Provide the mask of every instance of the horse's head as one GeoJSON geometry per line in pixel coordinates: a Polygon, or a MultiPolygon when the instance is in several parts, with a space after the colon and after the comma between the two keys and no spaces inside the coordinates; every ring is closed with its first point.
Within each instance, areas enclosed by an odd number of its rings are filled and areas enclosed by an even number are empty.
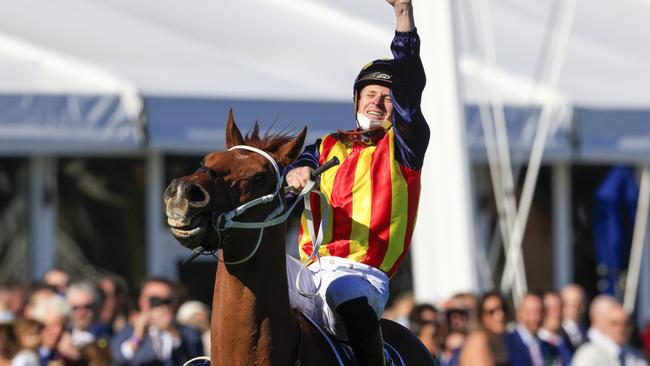
{"type": "MultiPolygon", "coordinates": [[[[203,159],[200,167],[193,174],[173,180],[165,190],[164,199],[168,224],[174,237],[184,246],[192,249],[200,246],[207,250],[218,249],[219,241],[215,227],[217,217],[259,197],[274,193],[278,184],[278,174],[272,162],[260,153],[238,148],[229,150],[235,146],[248,145],[264,151],[278,164],[280,169],[293,161],[301,151],[306,133],[306,127],[297,135],[293,137],[283,134],[260,137],[257,123],[251,133],[244,138],[235,124],[231,110],[228,115],[226,130],[226,151],[209,153],[203,159]]],[[[245,213],[246,220],[263,220],[276,205],[281,197],[276,197],[273,202],[252,208],[245,213]]]]}

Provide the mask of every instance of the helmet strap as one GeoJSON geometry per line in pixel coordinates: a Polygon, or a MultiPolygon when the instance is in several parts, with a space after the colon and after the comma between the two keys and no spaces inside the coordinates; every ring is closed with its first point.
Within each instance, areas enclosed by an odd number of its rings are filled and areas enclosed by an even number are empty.
{"type": "Polygon", "coordinates": [[[353,115],[357,116],[356,115],[358,109],[359,95],[359,91],[355,91],[353,101],[353,115]]]}
{"type": "Polygon", "coordinates": [[[357,127],[362,130],[367,130],[380,127],[386,129],[390,127],[392,123],[388,120],[372,120],[362,113],[357,111],[356,117],[357,127]]]}
{"type": "Polygon", "coordinates": [[[370,128],[372,126],[373,122],[366,116],[362,113],[357,111],[356,115],[356,119],[357,127],[362,130],[366,130],[370,128]]]}

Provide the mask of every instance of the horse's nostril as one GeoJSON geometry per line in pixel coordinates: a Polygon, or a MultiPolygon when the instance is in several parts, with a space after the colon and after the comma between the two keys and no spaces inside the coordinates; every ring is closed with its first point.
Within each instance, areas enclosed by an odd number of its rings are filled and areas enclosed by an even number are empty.
{"type": "Polygon", "coordinates": [[[164,197],[170,197],[174,195],[175,189],[173,182],[171,184],[167,186],[164,192],[164,197]]]}
{"type": "Polygon", "coordinates": [[[179,179],[173,179],[170,183],[165,190],[164,195],[164,197],[172,197],[176,195],[177,190],[179,183],[179,179]]]}
{"type": "Polygon", "coordinates": [[[206,201],[206,196],[204,192],[199,186],[194,184],[190,184],[186,192],[186,196],[189,201],[193,203],[197,203],[206,201]]]}

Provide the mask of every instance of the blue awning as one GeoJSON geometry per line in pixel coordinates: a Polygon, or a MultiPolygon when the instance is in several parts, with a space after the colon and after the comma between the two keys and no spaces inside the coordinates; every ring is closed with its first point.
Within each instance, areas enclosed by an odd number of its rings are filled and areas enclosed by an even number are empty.
{"type": "MultiPolygon", "coordinates": [[[[338,128],[353,129],[352,103],[333,102],[234,100],[199,98],[149,97],[144,100],[148,117],[148,147],[154,150],[171,153],[190,154],[201,154],[223,148],[225,141],[225,125],[228,109],[233,107],[235,119],[243,134],[250,129],[255,121],[259,121],[262,131],[269,128],[273,131],[290,130],[297,132],[304,126],[308,126],[308,143],[338,128]]],[[[570,122],[563,124],[555,124],[548,134],[544,156],[544,161],[606,162],[619,163],[650,161],[650,110],[616,110],[575,108],[570,122]]],[[[512,161],[524,164],[529,157],[534,135],[540,112],[539,108],[518,106],[504,108],[512,161]]],[[[473,105],[465,107],[466,127],[466,139],[472,161],[487,162],[485,139],[478,106],[473,105]]],[[[429,123],[444,123],[444,121],[429,121],[429,123]]]]}
{"type": "MultiPolygon", "coordinates": [[[[529,159],[537,124],[539,120],[540,108],[520,107],[504,107],[508,141],[512,162],[525,163],[529,159]]],[[[474,105],[465,107],[466,129],[466,142],[469,147],[471,159],[480,162],[487,162],[485,132],[482,125],[479,106],[474,105]]],[[[559,161],[572,159],[573,155],[572,139],[571,135],[572,131],[569,125],[561,125],[555,124],[556,128],[551,128],[546,140],[543,161],[559,161]]]]}
{"type": "Polygon", "coordinates": [[[144,147],[144,130],[139,121],[135,121],[127,115],[119,95],[32,94],[28,95],[10,94],[0,94],[0,154],[9,155],[53,154],[91,154],[113,152],[123,153],[137,151],[144,147]]]}
{"type": "Polygon", "coordinates": [[[276,132],[286,130],[298,132],[307,124],[308,128],[307,142],[311,141],[337,129],[350,129],[354,127],[354,122],[351,103],[290,101],[232,100],[196,98],[148,97],[144,99],[148,118],[148,140],[150,149],[174,153],[189,154],[201,154],[223,148],[225,141],[225,127],[228,109],[233,108],[235,121],[243,134],[253,126],[255,121],[259,122],[261,130],[271,129],[276,132]]]}
{"type": "MultiPolygon", "coordinates": [[[[570,122],[564,125],[557,125],[552,129],[547,138],[543,159],[548,162],[557,161],[564,161],[588,163],[635,163],[650,162],[650,110],[640,109],[599,109],[576,107],[570,122]]],[[[539,108],[513,107],[505,107],[505,114],[508,138],[512,160],[524,164],[530,156],[535,129],[539,116],[539,108]]],[[[465,108],[466,118],[466,139],[473,161],[486,162],[487,158],[484,132],[481,122],[479,108],[475,106],[469,106],[465,108]]]]}
{"type": "Polygon", "coordinates": [[[650,163],[650,110],[636,109],[622,109],[612,110],[580,108],[576,110],[577,115],[575,129],[579,139],[579,147],[578,160],[590,162],[628,162],[632,163],[643,162],[650,163]]]}

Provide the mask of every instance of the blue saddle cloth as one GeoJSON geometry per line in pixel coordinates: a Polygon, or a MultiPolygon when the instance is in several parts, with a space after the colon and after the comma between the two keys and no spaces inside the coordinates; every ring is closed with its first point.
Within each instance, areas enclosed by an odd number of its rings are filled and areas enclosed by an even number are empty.
{"type": "MultiPolygon", "coordinates": [[[[339,365],[350,366],[359,366],[355,359],[353,351],[349,344],[339,340],[334,341],[339,355],[341,355],[339,365]]],[[[399,354],[391,345],[384,341],[384,354],[386,362],[386,366],[405,366],[405,365],[399,354]]]]}
{"type": "MultiPolygon", "coordinates": [[[[340,365],[349,366],[358,366],[353,354],[352,350],[348,344],[344,342],[336,342],[339,344],[334,347],[337,347],[338,357],[337,358],[340,365]]],[[[384,352],[386,360],[386,366],[404,366],[401,356],[389,345],[385,342],[384,352]],[[393,362],[393,358],[399,360],[399,362],[393,362]]],[[[201,357],[190,360],[182,366],[210,366],[210,360],[206,357],[201,357]]]]}
{"type": "MultiPolygon", "coordinates": [[[[302,314],[304,318],[308,320],[321,334],[326,340],[335,355],[340,366],[359,366],[355,359],[353,351],[349,343],[341,340],[337,338],[330,333],[322,326],[303,314],[302,314]]],[[[384,341],[384,354],[386,362],[386,366],[406,366],[399,352],[390,344],[384,341]]]]}
{"type": "MultiPolygon", "coordinates": [[[[349,343],[336,338],[325,329],[308,317],[303,315],[321,334],[325,339],[329,345],[332,351],[335,355],[339,366],[359,366],[355,359],[353,351],[349,343]]],[[[387,342],[384,342],[384,353],[386,361],[386,366],[406,366],[401,356],[397,350],[387,342]]],[[[210,366],[209,358],[205,357],[198,357],[187,362],[182,366],[210,366]]]]}

